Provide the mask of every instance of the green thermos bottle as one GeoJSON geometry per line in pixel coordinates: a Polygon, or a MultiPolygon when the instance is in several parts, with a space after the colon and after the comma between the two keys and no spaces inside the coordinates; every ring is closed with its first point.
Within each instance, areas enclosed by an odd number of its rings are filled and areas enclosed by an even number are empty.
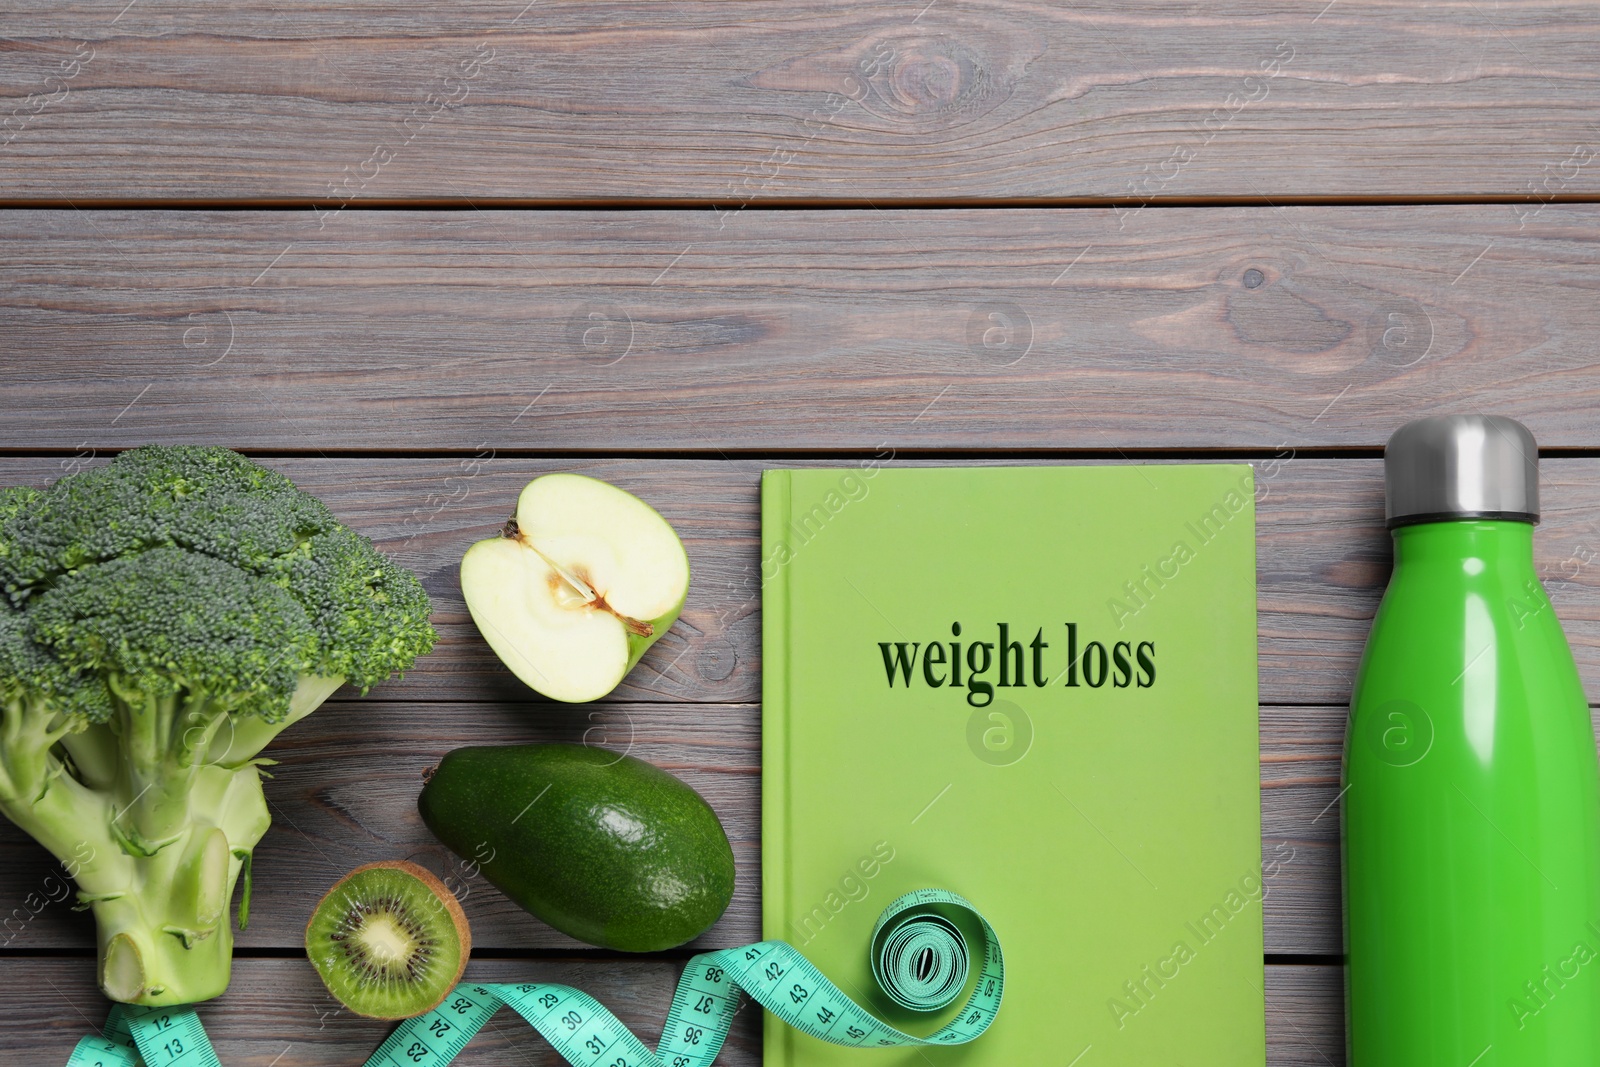
{"type": "Polygon", "coordinates": [[[1423,419],[1405,425],[1390,438],[1385,452],[1386,512],[1394,543],[1394,566],[1355,681],[1344,755],[1342,818],[1347,964],[1347,1036],[1350,1067],[1555,1067],[1600,1065],[1600,765],[1585,695],[1566,638],[1534,570],[1531,535],[1538,518],[1537,447],[1528,429],[1512,419],[1477,415],[1423,419]]]}

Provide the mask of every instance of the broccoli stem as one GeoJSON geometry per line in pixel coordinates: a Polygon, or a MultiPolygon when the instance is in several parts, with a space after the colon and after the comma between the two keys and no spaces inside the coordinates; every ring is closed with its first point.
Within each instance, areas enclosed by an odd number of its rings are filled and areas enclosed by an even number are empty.
{"type": "Polygon", "coordinates": [[[67,736],[47,701],[23,698],[6,701],[0,709],[0,812],[46,847],[63,865],[84,893],[119,892],[129,872],[127,858],[110,832],[111,808],[109,796],[73,778],[51,748],[67,736]]]}
{"type": "MultiPolygon", "coordinates": [[[[100,935],[101,970],[100,987],[114,1001],[152,1006],[168,1006],[194,1003],[218,996],[225,991],[229,982],[233,941],[231,928],[226,922],[218,924],[206,938],[187,942],[166,930],[161,916],[147,916],[139,898],[129,896],[92,905],[100,935]]],[[[145,891],[155,891],[160,887],[147,885],[145,891]]]]}
{"type": "Polygon", "coordinates": [[[0,812],[50,850],[79,885],[79,898],[96,916],[102,990],[115,1001],[155,1006],[191,1003],[219,996],[228,985],[233,937],[228,911],[241,873],[271,821],[254,755],[283,728],[314,710],[342,680],[306,675],[295,694],[289,718],[273,724],[242,717],[230,731],[220,728],[228,713],[217,702],[191,694],[148,700],[118,691],[113,722],[65,735],[46,707],[0,704],[0,812]],[[50,749],[58,743],[72,762],[68,768],[50,749]]]}
{"type": "Polygon", "coordinates": [[[233,934],[227,911],[244,864],[271,821],[256,767],[249,766],[231,770],[211,765],[198,768],[193,787],[193,811],[208,814],[189,821],[176,841],[151,856],[125,856],[131,865],[123,891],[104,895],[82,894],[96,917],[101,959],[102,990],[114,1000],[153,1006],[192,1003],[220,995],[228,984],[233,934]]]}
{"type": "Polygon", "coordinates": [[[101,986],[115,1000],[153,1005],[189,1003],[217,996],[228,984],[233,932],[225,917],[237,867],[224,832],[218,828],[196,827],[185,840],[185,847],[165,850],[160,856],[137,859],[136,886],[124,895],[90,902],[96,918],[102,959],[101,986]]]}
{"type": "Polygon", "coordinates": [[[227,704],[202,691],[183,690],[169,694],[141,693],[124,680],[114,678],[107,682],[115,698],[111,729],[122,737],[124,757],[117,765],[113,791],[120,801],[114,827],[130,853],[153,856],[179,839],[189,821],[191,786],[221,725],[229,720],[227,704]]]}
{"type": "Polygon", "coordinates": [[[245,859],[254,849],[270,822],[259,773],[253,765],[230,770],[212,765],[197,768],[192,789],[194,811],[208,813],[187,823],[173,843],[150,856],[129,854],[112,831],[110,800],[65,774],[56,775],[32,803],[0,797],[0,811],[50,850],[78,883],[80,900],[89,905],[97,921],[102,988],[113,1000],[149,1005],[177,1005],[213,998],[227,989],[233,936],[227,910],[245,859]]]}
{"type": "Polygon", "coordinates": [[[62,738],[60,744],[70,758],[74,775],[79,781],[95,790],[108,791],[114,787],[117,768],[121,759],[117,737],[106,723],[91,723],[82,731],[68,734],[62,738]]]}
{"type": "Polygon", "coordinates": [[[82,722],[55,714],[48,701],[19,696],[0,704],[0,796],[25,799],[38,796],[53,775],[60,773],[61,765],[51,752],[53,747],[82,722]]]}
{"type": "Polygon", "coordinates": [[[110,831],[110,799],[63,773],[51,778],[38,796],[0,795],[0,812],[46,847],[56,857],[78,884],[80,896],[122,893],[133,875],[133,859],[124,853],[110,831]]]}
{"type": "Polygon", "coordinates": [[[291,697],[289,712],[283,719],[270,723],[257,716],[243,717],[230,717],[228,728],[217,732],[208,761],[226,766],[237,766],[253,758],[282,731],[314,711],[345,683],[345,678],[302,673],[298,678],[297,686],[291,697]]]}

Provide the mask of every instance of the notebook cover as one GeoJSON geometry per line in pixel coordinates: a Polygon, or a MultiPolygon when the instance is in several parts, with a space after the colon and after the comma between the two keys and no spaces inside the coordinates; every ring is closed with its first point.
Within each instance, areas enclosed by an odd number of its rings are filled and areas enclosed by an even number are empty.
{"type": "Polygon", "coordinates": [[[892,1008],[875,988],[866,950],[878,912],[897,895],[923,886],[950,889],[970,899],[998,931],[1008,971],[1004,1004],[991,1030],[969,1046],[863,1052],[824,1044],[767,1016],[764,1045],[768,1067],[923,1064],[1237,1067],[1265,1063],[1253,470],[1242,464],[884,469],[870,462],[850,468],[765,471],[762,483],[763,694],[763,936],[793,942],[843,989],[902,1029],[928,1034],[960,1006],[921,1016],[892,1008]]]}

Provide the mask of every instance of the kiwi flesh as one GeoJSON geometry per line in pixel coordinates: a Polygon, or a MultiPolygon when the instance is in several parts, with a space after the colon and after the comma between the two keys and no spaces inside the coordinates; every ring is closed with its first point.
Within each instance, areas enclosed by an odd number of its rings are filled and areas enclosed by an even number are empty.
{"type": "Polygon", "coordinates": [[[420,1015],[440,1004],[461,977],[470,953],[471,939],[469,926],[457,900],[430,871],[404,860],[366,864],[349,872],[327,892],[315,909],[306,929],[306,949],[310,960],[329,991],[342,1005],[361,1016],[392,1020],[420,1015]]]}

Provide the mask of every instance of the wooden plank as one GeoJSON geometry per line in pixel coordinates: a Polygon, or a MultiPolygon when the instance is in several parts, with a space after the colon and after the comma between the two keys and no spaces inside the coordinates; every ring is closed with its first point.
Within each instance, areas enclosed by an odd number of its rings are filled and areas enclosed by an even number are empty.
{"type": "Polygon", "coordinates": [[[249,0],[143,5],[99,0],[8,9],[0,78],[6,94],[0,184],[8,198],[342,199],[460,198],[674,198],[723,204],[799,199],[1106,198],[1513,195],[1529,213],[1551,196],[1596,192],[1592,4],[1416,5],[1397,0],[1294,5],[1257,1],[1195,8],[1161,2],[1034,5],[1008,0],[880,8],[796,1],[736,7],[710,1],[590,3],[499,0],[437,6],[249,0]]]}
{"type": "MultiPolygon", "coordinates": [[[[756,564],[756,461],[493,461],[467,476],[455,460],[270,459],[425,576],[447,641],[416,670],[359,701],[338,701],[286,736],[276,752],[287,764],[271,787],[280,821],[263,845],[261,870],[269,900],[295,900],[302,914],[345,865],[415,853],[447,872],[446,858],[418,823],[411,806],[420,770],[457,745],[581,736],[593,726],[614,740],[632,720],[645,755],[683,773],[714,800],[733,834],[741,865],[740,893],[715,943],[737,943],[757,936],[758,730],[759,620],[752,588],[739,582],[756,564]],[[606,706],[583,710],[540,704],[485,653],[460,603],[453,570],[464,545],[497,525],[521,484],[534,472],[569,465],[644,493],[685,533],[697,579],[684,620],[606,706]],[[445,503],[408,526],[416,499],[445,503]]],[[[1297,459],[1261,469],[1259,551],[1262,710],[1263,858],[1269,869],[1268,950],[1283,953],[1339,952],[1336,790],[1344,711],[1341,707],[1271,707],[1306,700],[1343,701],[1387,570],[1387,538],[1381,528],[1381,472],[1378,461],[1297,459]]],[[[1591,697],[1600,689],[1600,604],[1592,568],[1597,460],[1544,460],[1545,523],[1537,537],[1539,568],[1576,649],[1591,697]]],[[[87,945],[87,920],[56,907],[31,920],[25,899],[47,885],[46,857],[5,827],[0,897],[14,908],[4,934],[17,946],[87,945]]],[[[471,907],[483,944],[508,947],[570,946],[486,889],[471,907]]],[[[298,917],[260,909],[246,945],[297,944],[298,917]]],[[[71,459],[0,459],[4,481],[41,484],[78,461],[71,459]]]]}
{"type": "MultiPolygon", "coordinates": [[[[331,997],[305,959],[256,959],[236,959],[229,992],[198,1010],[220,1060],[227,1067],[343,1067],[366,1062],[395,1024],[355,1016],[331,997]]],[[[7,961],[7,982],[0,986],[0,1006],[10,1023],[0,1034],[0,1049],[11,1055],[27,1052],[27,1063],[52,1066],[66,1062],[76,1041],[103,1023],[108,1005],[94,985],[94,966],[89,959],[16,959],[7,961]]],[[[465,979],[480,981],[550,981],[578,986],[604,1003],[616,1016],[654,1047],[683,963],[647,957],[634,959],[473,960],[465,979]]],[[[507,1010],[498,1013],[455,1062],[463,1067],[566,1067],[566,1063],[521,1019],[507,1010]]],[[[729,1067],[754,1067],[760,1063],[760,1011],[748,1007],[739,1013],[717,1063],[729,1067]]],[[[1308,985],[1302,978],[1289,984],[1295,989],[1308,985]]]]}
{"type": "Polygon", "coordinates": [[[1345,1059],[1343,968],[1334,966],[1279,965],[1266,967],[1266,1024],[1269,1066],[1344,1067],[1345,1059]]]}
{"type": "Polygon", "coordinates": [[[743,451],[1092,450],[1113,457],[1136,449],[1376,447],[1410,417],[1485,408],[1524,420],[1544,447],[1600,448],[1600,370],[1591,353],[1600,325],[1600,260],[1592,252],[1600,205],[1553,205],[1525,226],[1505,206],[1154,210],[1119,233],[1113,211],[753,212],[720,229],[710,212],[349,212],[320,229],[311,212],[0,212],[0,412],[10,449],[127,445],[157,437],[301,451],[384,450],[690,451],[708,456],[743,451]]]}
{"type": "Polygon", "coordinates": [[[1263,707],[1260,711],[1261,748],[1263,901],[1265,944],[1268,954],[1343,955],[1342,927],[1339,787],[1347,709],[1342,707],[1263,707]]]}
{"type": "MultiPolygon", "coordinates": [[[[657,506],[685,539],[694,574],[682,617],[608,700],[734,703],[759,701],[760,659],[758,481],[763,466],[853,464],[849,461],[529,459],[498,455],[484,459],[268,459],[422,577],[433,599],[441,644],[404,678],[373,689],[366,701],[466,700],[523,703],[536,698],[496,660],[469,619],[458,588],[457,565],[468,544],[494,533],[512,509],[519,489],[533,476],[553,470],[575,470],[622,485],[657,506]]],[[[1323,459],[1286,452],[1257,462],[1259,691],[1265,704],[1341,704],[1348,699],[1356,666],[1389,572],[1390,540],[1382,525],[1382,463],[1372,459],[1323,459]]],[[[1536,563],[1573,646],[1591,702],[1600,703],[1600,479],[1600,460],[1548,458],[1542,462],[1543,522],[1535,537],[1536,563]]],[[[0,483],[43,484],[84,463],[103,460],[85,453],[59,458],[0,458],[0,483]]]]}
{"type": "MultiPolygon", "coordinates": [[[[526,915],[445,851],[421,823],[414,806],[423,771],[456,746],[559,740],[584,741],[630,752],[678,774],[705,795],[721,817],[734,849],[738,872],[735,898],[726,915],[695,946],[722,947],[759,940],[759,709],[752,705],[616,705],[585,710],[537,705],[393,704],[374,707],[337,700],[288,732],[268,751],[282,762],[266,787],[275,822],[257,852],[251,927],[238,940],[245,947],[299,947],[305,919],[329,884],[358,863],[406,857],[437,871],[462,899],[480,949],[573,949],[581,946],[526,915]]],[[[1270,954],[1335,955],[1342,951],[1337,806],[1345,708],[1262,707],[1261,750],[1265,948],[1270,954]]],[[[10,911],[0,918],[0,947],[20,951],[87,947],[93,943],[91,918],[64,905],[67,890],[47,855],[15,828],[0,820],[0,899],[10,911]]]]}
{"type": "MultiPolygon", "coordinates": [[[[352,1016],[326,994],[307,962],[287,959],[237,959],[230,992],[198,1009],[221,1060],[228,1067],[342,1067],[363,1062],[389,1032],[391,1024],[352,1016]]],[[[103,1021],[106,1006],[93,985],[93,967],[86,959],[17,959],[9,962],[8,980],[0,989],[0,1008],[9,1022],[0,1035],[0,1051],[27,1052],[29,1064],[64,1064],[76,1040],[103,1021]]],[[[654,959],[636,960],[473,961],[466,974],[469,979],[492,981],[546,980],[576,985],[598,998],[649,1043],[656,1043],[681,963],[654,959]]],[[[1266,971],[1268,1065],[1272,1067],[1336,1067],[1343,1064],[1342,978],[1336,966],[1267,966],[1266,971]]],[[[520,1020],[505,1012],[495,1018],[456,1061],[464,1067],[556,1067],[564,1062],[520,1020]]],[[[746,1003],[717,1062],[720,1067],[754,1067],[760,1063],[761,1011],[746,1003]]]]}
{"type": "MultiPolygon", "coordinates": [[[[335,701],[283,734],[269,750],[279,762],[265,786],[274,825],[256,852],[250,928],[237,938],[242,946],[275,948],[303,946],[304,923],[328,886],[359,863],[404,857],[437,873],[462,901],[480,950],[588,948],[533,919],[442,846],[422,823],[415,806],[425,771],[457,746],[568,740],[631,753],[678,775],[706,797],[724,824],[736,857],[736,896],[726,915],[692,947],[723,947],[760,940],[760,744],[759,709],[752,705],[617,705],[604,708],[530,704],[381,704],[335,701]]],[[[0,921],[0,946],[20,950],[92,946],[91,917],[49,899],[65,896],[47,855],[14,827],[0,819],[0,899],[12,912],[0,921]]]]}

